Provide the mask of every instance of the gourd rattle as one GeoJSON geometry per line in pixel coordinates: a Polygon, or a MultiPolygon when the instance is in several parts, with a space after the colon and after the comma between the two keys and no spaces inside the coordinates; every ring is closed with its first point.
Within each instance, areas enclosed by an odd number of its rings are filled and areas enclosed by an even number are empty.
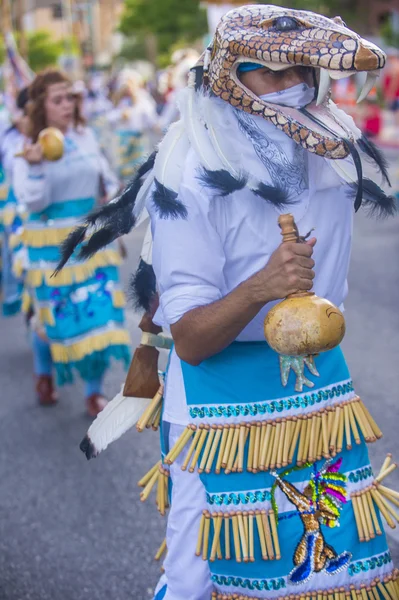
{"type": "MultiPolygon", "coordinates": [[[[314,362],[314,355],[333,349],[341,342],[345,334],[345,322],[343,314],[333,303],[310,292],[298,292],[290,295],[284,300],[273,307],[266,316],[264,324],[264,331],[266,339],[271,348],[280,355],[280,366],[283,386],[287,385],[291,367],[297,376],[295,390],[302,391],[304,384],[312,388],[314,384],[305,377],[304,370],[306,365],[313,375],[318,375],[314,362]]],[[[301,243],[294,217],[290,214],[286,214],[279,217],[279,223],[284,243],[291,242],[301,243]]]]}
{"type": "MultiPolygon", "coordinates": [[[[48,127],[41,131],[38,137],[38,141],[42,148],[44,158],[49,161],[56,161],[62,158],[64,151],[64,136],[60,130],[54,127],[48,127]]],[[[15,155],[15,157],[24,157],[24,153],[23,151],[15,155]]]]}

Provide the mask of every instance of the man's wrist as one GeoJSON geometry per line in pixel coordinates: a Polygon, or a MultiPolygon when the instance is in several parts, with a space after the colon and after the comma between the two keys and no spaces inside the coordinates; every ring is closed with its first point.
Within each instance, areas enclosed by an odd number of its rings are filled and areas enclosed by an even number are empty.
{"type": "Polygon", "coordinates": [[[272,300],[268,288],[266,281],[264,276],[260,277],[258,272],[241,284],[245,291],[247,299],[248,305],[259,308],[259,309],[272,300]]]}

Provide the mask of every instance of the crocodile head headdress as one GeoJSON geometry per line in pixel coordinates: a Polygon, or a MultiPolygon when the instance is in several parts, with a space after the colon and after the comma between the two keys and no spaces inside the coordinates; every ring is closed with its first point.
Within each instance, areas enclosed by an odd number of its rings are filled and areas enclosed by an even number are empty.
{"type": "Polygon", "coordinates": [[[389,182],[386,162],[378,150],[329,98],[331,79],[339,79],[355,73],[367,72],[367,79],[359,98],[364,98],[374,85],[379,72],[385,65],[386,56],[379,48],[363,39],[347,27],[339,17],[331,19],[309,12],[271,6],[254,5],[231,10],[221,19],[212,43],[192,71],[188,88],[182,92],[179,105],[182,118],[170,127],[158,149],[138,171],[136,177],[120,197],[88,217],[86,224],[74,231],[64,244],[59,269],[64,265],[75,249],[85,238],[87,229],[94,232],[80,249],[80,258],[86,258],[119,236],[128,233],[138,220],[149,197],[162,218],[185,218],[188,211],[179,198],[179,190],[189,151],[192,147],[198,160],[199,180],[217,196],[224,196],[244,188],[280,208],[287,200],[287,194],[272,181],[267,183],[267,173],[262,171],[261,179],[256,179],[234,155],[235,149],[224,139],[226,132],[221,123],[226,102],[234,108],[265,119],[309,152],[329,160],[341,179],[348,184],[357,210],[363,200],[373,210],[387,214],[395,212],[395,199],[389,196],[373,180],[363,178],[361,155],[373,160],[385,180],[389,182]],[[301,66],[312,69],[316,91],[314,100],[304,108],[296,109],[264,101],[243,85],[236,72],[242,62],[256,63],[275,71],[301,66]]]}
{"type": "Polygon", "coordinates": [[[364,99],[374,85],[380,71],[385,65],[386,57],[383,51],[373,44],[363,39],[347,27],[340,17],[332,19],[314,13],[267,5],[253,5],[231,10],[221,19],[212,43],[199,66],[203,66],[204,82],[214,94],[238,109],[263,117],[309,151],[328,158],[337,159],[347,156],[350,150],[342,139],[352,137],[343,124],[332,117],[328,109],[328,97],[331,79],[339,79],[360,72],[367,72],[367,80],[358,100],[364,99]],[[317,98],[303,112],[268,103],[260,99],[250,90],[244,87],[237,74],[238,66],[244,62],[256,63],[275,71],[301,66],[313,68],[318,90],[317,98]]]}

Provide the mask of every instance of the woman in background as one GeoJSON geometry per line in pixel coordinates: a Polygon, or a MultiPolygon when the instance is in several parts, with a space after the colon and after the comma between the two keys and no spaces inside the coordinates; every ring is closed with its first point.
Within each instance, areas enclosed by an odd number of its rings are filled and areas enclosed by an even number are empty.
{"type": "Polygon", "coordinates": [[[111,246],[95,257],[83,261],[75,256],[71,264],[60,274],[52,276],[60,256],[59,246],[72,229],[97,205],[104,189],[109,199],[118,192],[118,182],[100,151],[92,131],[85,127],[73,95],[70,81],[58,70],[48,70],[38,75],[30,86],[29,118],[30,122],[30,142],[25,144],[23,158],[19,158],[14,171],[14,186],[17,197],[26,206],[28,213],[23,235],[26,257],[26,285],[32,294],[37,325],[32,337],[36,390],[40,404],[56,403],[53,379],[54,370],[60,385],[72,382],[75,371],[85,380],[86,405],[89,415],[94,416],[103,409],[106,403],[102,390],[103,378],[112,358],[122,360],[127,367],[129,360],[129,336],[124,327],[124,298],[119,282],[118,266],[121,257],[111,246]],[[57,127],[65,136],[63,158],[54,162],[45,160],[37,137],[45,127],[57,127]]]}

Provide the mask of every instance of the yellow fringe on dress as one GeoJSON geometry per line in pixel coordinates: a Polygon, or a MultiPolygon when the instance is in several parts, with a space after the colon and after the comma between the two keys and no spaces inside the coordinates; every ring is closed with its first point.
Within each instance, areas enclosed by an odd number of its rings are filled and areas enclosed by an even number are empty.
{"type": "Polygon", "coordinates": [[[101,351],[112,345],[130,345],[130,340],[128,331],[121,329],[104,332],[96,335],[89,335],[82,340],[68,346],[63,343],[51,343],[51,351],[53,359],[56,363],[68,363],[82,360],[86,356],[91,354],[96,351],[101,351]]]}
{"type": "Polygon", "coordinates": [[[44,281],[47,286],[56,287],[67,285],[74,283],[81,283],[93,275],[94,271],[98,268],[109,266],[119,266],[121,263],[121,258],[118,252],[113,249],[106,249],[98,253],[83,263],[64,267],[57,275],[53,276],[53,269],[28,269],[26,276],[26,284],[35,288],[40,287],[44,281]]]}
{"type": "Polygon", "coordinates": [[[28,246],[35,248],[41,248],[49,246],[59,246],[74,228],[73,226],[68,226],[70,227],[56,228],[45,227],[38,229],[24,229],[22,236],[23,243],[28,246]]]}
{"type": "Polygon", "coordinates": [[[9,238],[9,247],[12,251],[13,250],[22,244],[22,234],[14,233],[16,234],[11,234],[9,238]]]}
{"type": "Polygon", "coordinates": [[[116,308],[124,308],[126,304],[126,298],[125,293],[121,290],[115,290],[112,292],[112,296],[113,306],[116,308]]]}
{"type": "Polygon", "coordinates": [[[50,307],[46,306],[44,306],[39,308],[38,312],[38,316],[40,323],[49,325],[50,326],[55,326],[55,321],[54,317],[53,312],[50,307]]]}

